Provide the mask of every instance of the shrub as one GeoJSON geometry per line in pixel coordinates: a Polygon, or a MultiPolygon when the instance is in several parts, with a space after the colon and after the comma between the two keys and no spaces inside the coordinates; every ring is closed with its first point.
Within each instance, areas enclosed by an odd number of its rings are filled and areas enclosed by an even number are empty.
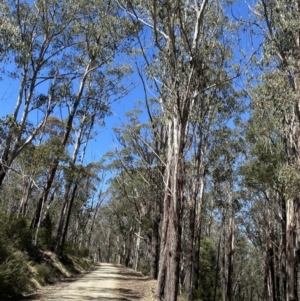
{"type": "Polygon", "coordinates": [[[87,248],[83,248],[79,249],[78,247],[73,245],[69,243],[65,243],[64,250],[63,254],[64,253],[66,255],[74,255],[82,258],[85,257],[89,257],[89,250],[87,248]]]}
{"type": "Polygon", "coordinates": [[[6,235],[9,239],[10,243],[15,247],[22,251],[26,251],[30,256],[35,256],[35,249],[32,244],[32,231],[30,228],[30,220],[27,218],[23,217],[19,217],[17,218],[10,219],[7,221],[6,230],[6,235]]]}
{"type": "Polygon", "coordinates": [[[8,257],[5,261],[0,264],[0,296],[12,296],[20,294],[28,289],[30,276],[31,274],[27,265],[27,261],[25,255],[21,252],[15,252],[8,257]]]}
{"type": "Polygon", "coordinates": [[[42,284],[53,283],[54,281],[50,268],[44,263],[36,265],[37,276],[39,280],[42,284]]]}
{"type": "Polygon", "coordinates": [[[41,227],[39,233],[39,246],[43,249],[50,250],[53,246],[54,244],[52,236],[53,226],[53,224],[50,216],[48,212],[47,214],[41,225],[41,227]]]}

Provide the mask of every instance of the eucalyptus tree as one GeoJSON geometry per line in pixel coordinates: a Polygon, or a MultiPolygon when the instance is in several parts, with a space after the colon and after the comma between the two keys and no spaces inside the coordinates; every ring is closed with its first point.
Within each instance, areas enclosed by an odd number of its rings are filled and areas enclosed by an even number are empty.
{"type": "Polygon", "coordinates": [[[136,270],[140,261],[139,253],[144,253],[149,255],[150,259],[150,273],[153,278],[157,277],[158,263],[159,229],[159,224],[162,194],[162,177],[159,170],[159,164],[156,155],[156,143],[153,139],[153,127],[148,123],[142,123],[139,119],[139,109],[126,113],[129,118],[129,123],[123,125],[115,130],[119,144],[118,148],[108,154],[112,162],[110,167],[116,175],[114,179],[116,180],[119,186],[119,190],[123,192],[123,198],[127,199],[128,204],[134,205],[134,212],[133,210],[134,219],[138,222],[136,226],[134,256],[134,267],[136,270]],[[145,246],[145,241],[152,247],[150,252],[142,249],[141,246],[145,246]]]}
{"type": "MultiPolygon", "coordinates": [[[[107,209],[111,212],[109,214],[111,221],[115,226],[111,228],[118,246],[115,251],[119,254],[116,254],[119,259],[121,264],[132,267],[136,269],[139,259],[140,240],[143,234],[141,232],[141,226],[143,215],[142,209],[143,207],[141,198],[138,198],[138,192],[140,188],[134,180],[127,174],[118,174],[110,182],[109,193],[111,198],[107,205],[107,209]],[[133,182],[133,185],[128,184],[129,180],[133,182]]],[[[112,249],[111,251],[110,258],[113,254],[112,249]]]]}
{"type": "Polygon", "coordinates": [[[64,53],[69,52],[82,41],[75,39],[74,24],[78,23],[77,8],[66,2],[46,1],[5,1],[1,3],[3,18],[0,25],[1,39],[4,43],[2,47],[7,49],[5,58],[1,62],[1,70],[3,77],[10,78],[15,85],[19,85],[13,112],[2,118],[1,125],[4,130],[1,141],[0,185],[1,185],[13,161],[27,145],[33,141],[60,100],[59,95],[64,84],[61,79],[65,78],[64,59],[64,53]],[[34,116],[38,116],[37,121],[34,116]],[[9,66],[9,68],[2,67],[9,66]]]}
{"type": "Polygon", "coordinates": [[[146,206],[146,213],[143,219],[146,223],[150,220],[151,225],[147,231],[147,236],[151,245],[150,258],[150,276],[156,280],[158,274],[159,248],[160,240],[159,229],[161,217],[163,194],[163,176],[164,164],[162,160],[164,156],[166,141],[166,137],[164,133],[164,128],[159,122],[160,111],[152,100],[147,100],[146,106],[150,122],[142,123],[139,119],[140,110],[136,110],[126,113],[129,118],[129,123],[120,128],[115,129],[121,149],[115,153],[119,164],[127,174],[131,176],[133,180],[129,182],[131,186],[133,182],[140,186],[144,186],[144,192],[139,188],[138,192],[140,201],[146,206]]]}
{"type": "MultiPolygon", "coordinates": [[[[165,186],[159,272],[156,294],[160,299],[169,300],[176,300],[178,291],[182,222],[182,211],[185,204],[184,195],[186,178],[185,171],[185,157],[189,148],[188,130],[191,114],[196,108],[201,107],[204,95],[230,81],[230,76],[225,69],[226,62],[230,57],[228,38],[226,34],[225,23],[230,21],[224,17],[222,5],[216,1],[211,2],[205,1],[185,1],[147,1],[142,4],[137,1],[126,1],[122,7],[132,19],[139,22],[144,26],[148,44],[143,44],[143,39],[140,39],[146,67],[148,80],[152,81],[149,85],[161,106],[163,114],[161,121],[166,129],[167,143],[167,153],[164,162],[166,167],[164,177],[165,186]]],[[[209,108],[213,109],[214,105],[213,100],[209,108]]]]}
{"type": "MultiPolygon", "coordinates": [[[[86,150],[89,140],[96,136],[95,125],[99,126],[108,112],[109,108],[107,103],[100,101],[102,98],[107,98],[109,93],[115,94],[114,97],[122,96],[122,94],[126,92],[126,87],[120,87],[114,88],[115,83],[119,81],[117,77],[121,74],[114,74],[113,70],[111,70],[111,78],[108,83],[108,75],[106,81],[100,80],[96,83],[99,89],[92,89],[90,85],[88,85],[88,90],[87,97],[82,99],[82,102],[79,107],[75,116],[73,128],[75,135],[74,140],[75,140],[73,152],[69,164],[69,170],[66,170],[66,181],[65,183],[63,200],[61,206],[61,211],[57,225],[56,251],[59,251],[62,233],[62,230],[67,210],[67,205],[69,204],[68,209],[70,211],[72,210],[72,206],[69,202],[69,199],[75,199],[71,196],[75,194],[78,186],[76,183],[74,175],[74,168],[76,171],[76,164],[84,165],[83,164],[85,158],[86,150]]],[[[113,102],[113,99],[109,100],[113,102]]]]}
{"type": "MultiPolygon", "coordinates": [[[[283,272],[285,277],[284,284],[284,292],[285,300],[298,300],[297,276],[298,262],[298,254],[295,250],[299,249],[298,243],[299,239],[299,184],[298,177],[300,165],[299,146],[300,115],[299,104],[299,75],[300,67],[299,54],[300,46],[299,23],[299,3],[296,1],[266,1],[262,0],[253,8],[256,18],[264,38],[262,58],[262,65],[263,69],[259,87],[253,95],[253,103],[265,110],[264,114],[273,116],[275,121],[280,124],[277,129],[282,145],[282,151],[285,155],[285,162],[279,172],[281,181],[284,188],[280,196],[282,212],[282,256],[283,272]]],[[[274,135],[273,133],[269,139],[265,139],[266,144],[272,143],[274,135]]]]}
{"type": "MultiPolygon", "coordinates": [[[[233,119],[243,112],[242,93],[238,93],[232,89],[230,84],[227,85],[223,84],[208,91],[203,95],[198,107],[193,110],[190,117],[190,128],[189,133],[191,144],[189,152],[189,163],[187,167],[187,206],[189,210],[189,248],[185,255],[187,268],[186,269],[185,289],[191,300],[193,291],[197,289],[200,281],[199,260],[200,246],[202,210],[206,205],[204,201],[204,194],[207,181],[211,181],[211,176],[219,172],[221,179],[230,181],[230,170],[233,172],[234,167],[241,152],[240,139],[240,134],[236,131],[232,129],[235,125],[231,125],[233,119]]],[[[223,72],[223,70],[206,70],[211,73],[206,80],[206,84],[209,84],[211,79],[219,75],[218,72],[223,72]]],[[[236,181],[231,178],[231,186],[236,181]]]]}
{"type": "Polygon", "coordinates": [[[96,163],[91,163],[86,166],[78,165],[71,172],[75,180],[74,186],[68,207],[66,211],[65,222],[61,230],[61,240],[58,245],[60,254],[63,254],[65,244],[68,243],[74,246],[78,246],[80,251],[84,246],[89,252],[88,245],[88,241],[89,233],[88,226],[93,215],[95,214],[94,209],[95,198],[99,199],[97,196],[100,192],[98,188],[101,180],[98,176],[102,168],[100,164],[96,163]]]}
{"type": "MultiPolygon", "coordinates": [[[[253,91],[253,101],[251,105],[252,116],[247,123],[246,134],[246,142],[247,148],[246,159],[240,170],[243,180],[243,184],[246,189],[245,199],[249,201],[249,214],[245,221],[245,226],[247,230],[247,235],[252,242],[261,253],[265,263],[263,272],[264,276],[264,295],[266,300],[281,300],[286,298],[286,235],[286,195],[288,187],[284,174],[287,164],[287,157],[284,151],[284,141],[282,138],[282,112],[274,108],[274,96],[265,94],[266,83],[256,87],[253,91]]],[[[273,86],[269,86],[270,91],[276,91],[273,86]]],[[[268,79],[269,75],[263,77],[268,79]]]]}
{"type": "MultiPolygon", "coordinates": [[[[95,0],[88,3],[82,1],[78,1],[77,5],[72,4],[76,9],[78,23],[72,27],[74,39],[80,41],[72,51],[64,54],[64,69],[67,75],[64,81],[64,90],[58,96],[68,108],[65,124],[64,134],[61,140],[62,147],[65,147],[69,138],[75,117],[81,103],[86,99],[98,103],[97,112],[109,105],[110,98],[122,95],[126,89],[121,87],[120,82],[129,71],[127,67],[121,65],[118,69],[115,64],[115,59],[117,54],[125,50],[128,46],[129,37],[135,29],[135,26],[122,17],[120,12],[116,6],[109,2],[95,0]]],[[[32,227],[36,226],[40,223],[42,210],[44,205],[47,200],[60,159],[60,155],[58,153],[53,161],[51,169],[49,173],[34,216],[32,222],[32,227]]]]}

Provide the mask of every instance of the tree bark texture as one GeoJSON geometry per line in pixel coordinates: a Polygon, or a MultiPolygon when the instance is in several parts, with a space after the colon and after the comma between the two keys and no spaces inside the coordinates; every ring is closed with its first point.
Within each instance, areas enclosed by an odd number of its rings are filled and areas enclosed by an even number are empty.
{"type": "Polygon", "coordinates": [[[168,142],[168,164],[166,169],[164,206],[163,211],[162,232],[159,270],[156,294],[160,300],[169,301],[176,301],[178,292],[179,284],[180,257],[181,245],[182,215],[181,217],[184,194],[184,167],[183,148],[182,143],[184,142],[182,134],[183,125],[179,123],[176,117],[174,119],[169,121],[168,129],[170,138],[168,142]]]}
{"type": "Polygon", "coordinates": [[[150,277],[154,279],[157,279],[158,273],[159,253],[159,222],[157,218],[154,218],[152,222],[152,229],[151,244],[151,248],[150,267],[150,277]]]}

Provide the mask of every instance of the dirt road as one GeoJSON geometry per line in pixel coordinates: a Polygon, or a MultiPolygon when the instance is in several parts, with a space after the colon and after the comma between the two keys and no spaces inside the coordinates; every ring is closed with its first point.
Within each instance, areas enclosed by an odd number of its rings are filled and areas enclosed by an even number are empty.
{"type": "Polygon", "coordinates": [[[61,285],[46,288],[45,292],[40,292],[38,295],[32,296],[31,300],[48,301],[85,301],[89,300],[116,301],[153,301],[152,293],[154,288],[154,281],[142,276],[141,274],[125,268],[103,263],[97,269],[92,272],[73,282],[67,283],[65,282],[61,285]]]}

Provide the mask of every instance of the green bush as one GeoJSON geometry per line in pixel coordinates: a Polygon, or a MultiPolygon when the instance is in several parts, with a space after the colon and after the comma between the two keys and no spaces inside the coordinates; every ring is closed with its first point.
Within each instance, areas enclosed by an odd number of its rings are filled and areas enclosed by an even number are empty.
{"type": "Polygon", "coordinates": [[[28,221],[24,218],[10,219],[0,213],[0,296],[14,296],[28,290],[29,287],[30,271],[27,264],[28,258],[22,251],[28,251],[31,245],[31,236],[28,221]]]}
{"type": "Polygon", "coordinates": [[[139,271],[144,275],[149,275],[150,273],[150,264],[142,264],[140,261],[138,264],[138,271],[139,271]]]}
{"type": "Polygon", "coordinates": [[[23,217],[19,217],[17,218],[13,218],[8,220],[7,223],[5,231],[6,231],[6,235],[11,244],[16,248],[22,251],[26,251],[27,252],[29,256],[36,256],[36,250],[32,243],[32,231],[30,228],[30,220],[27,218],[23,217]]]}
{"type": "Polygon", "coordinates": [[[36,267],[37,275],[37,276],[39,280],[42,284],[53,283],[54,281],[50,268],[44,263],[34,266],[36,267]]]}
{"type": "Polygon", "coordinates": [[[0,264],[0,296],[14,296],[22,293],[23,292],[28,290],[29,286],[29,281],[31,273],[27,265],[27,260],[25,256],[22,252],[16,252],[8,256],[5,261],[0,264]]]}
{"type": "MultiPolygon", "coordinates": [[[[212,240],[208,238],[202,238],[200,246],[200,283],[198,291],[194,292],[193,296],[193,300],[205,301],[209,301],[213,300],[216,274],[216,269],[217,251],[212,240]]],[[[221,293],[218,288],[216,291],[216,300],[221,300],[221,293]]]]}
{"type": "Polygon", "coordinates": [[[66,255],[72,255],[77,256],[81,258],[85,257],[89,257],[89,250],[86,248],[84,248],[78,249],[78,247],[73,245],[69,243],[65,243],[64,250],[63,254],[64,253],[66,255]]]}
{"type": "Polygon", "coordinates": [[[53,224],[50,216],[48,212],[47,214],[41,225],[41,227],[39,231],[39,245],[42,249],[47,250],[49,250],[53,248],[54,243],[52,235],[53,229],[53,224]]]}

